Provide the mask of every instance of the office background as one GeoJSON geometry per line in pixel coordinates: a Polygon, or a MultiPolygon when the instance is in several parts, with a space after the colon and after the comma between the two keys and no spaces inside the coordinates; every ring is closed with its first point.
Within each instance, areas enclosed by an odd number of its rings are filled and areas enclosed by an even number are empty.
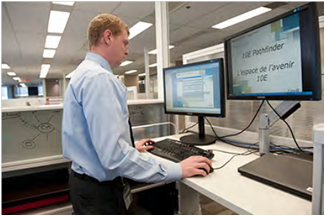
{"type": "MultiPolygon", "coordinates": [[[[155,2],[77,2],[72,6],[52,4],[52,2],[2,2],[2,62],[10,65],[11,69],[2,69],[2,90],[3,98],[24,97],[28,94],[25,86],[37,86],[40,95],[62,98],[69,80],[66,76],[82,61],[88,49],[86,37],[87,27],[90,20],[99,13],[112,13],[120,17],[131,27],[140,21],[154,24],[143,32],[130,40],[129,53],[125,60],[132,61],[131,64],[114,69],[114,74],[119,75],[120,79],[128,86],[137,86],[138,99],[147,98],[158,98],[156,54],[149,54],[150,83],[149,94],[145,96],[144,55],[144,50],[153,51],[156,47],[155,2]],[[53,58],[42,58],[47,33],[47,28],[50,10],[57,10],[71,12],[63,34],[51,34],[62,36],[53,58]],[[51,66],[45,79],[39,79],[41,64],[49,63],[51,66]],[[13,71],[20,78],[21,82],[14,80],[6,72],[13,71]],[[126,74],[129,70],[137,70],[133,73],[126,74]]],[[[182,64],[182,55],[222,43],[224,38],[303,4],[303,2],[169,2],[169,27],[170,45],[175,46],[170,51],[170,66],[182,64]],[[211,28],[212,25],[260,6],[264,6],[272,9],[271,11],[222,30],[211,28]]],[[[318,123],[323,122],[323,99],[322,101],[309,103],[302,102],[302,108],[287,120],[292,125],[298,139],[311,140],[311,126],[318,123]]],[[[240,129],[246,126],[259,105],[257,101],[227,101],[227,119],[211,119],[214,125],[240,129]]],[[[291,136],[283,123],[279,122],[272,129],[272,134],[280,136],[291,136]]],[[[324,29],[320,27],[322,72],[324,63],[324,29]]],[[[192,62],[224,56],[222,52],[214,55],[191,60],[192,62]]],[[[324,12],[323,2],[317,2],[319,15],[322,16],[324,12]]],[[[249,130],[256,131],[257,125],[256,120],[249,130]]],[[[262,112],[267,112],[266,108],[262,108],[262,112]]]]}
{"type": "MultiPolygon", "coordinates": [[[[148,29],[130,40],[129,53],[125,60],[133,62],[115,69],[114,73],[130,90],[129,99],[158,99],[157,62],[157,55],[149,53],[156,49],[156,36],[155,2],[76,2],[71,6],[53,4],[52,2],[2,2],[2,62],[9,65],[11,69],[2,69],[2,106],[24,105],[28,102],[32,105],[41,104],[43,99],[48,99],[50,104],[61,104],[69,80],[68,76],[83,59],[88,50],[87,37],[87,27],[91,19],[100,13],[112,13],[120,17],[131,27],[140,21],[153,24],[148,29]],[[50,10],[56,10],[70,12],[69,18],[63,33],[48,34],[47,30],[50,10]],[[53,57],[43,57],[44,47],[47,35],[61,36],[61,39],[53,57]],[[39,78],[42,64],[50,64],[51,66],[45,79],[39,78]],[[38,87],[38,97],[28,97],[28,87],[38,87]],[[150,77],[145,77],[145,52],[149,52],[148,61],[150,77]],[[15,72],[19,80],[15,80],[6,72],[15,72]],[[10,98],[20,99],[20,102],[11,102],[10,98]],[[145,84],[149,79],[149,85],[146,89],[145,84]]],[[[307,2],[169,2],[169,39],[171,47],[170,52],[170,66],[175,66],[183,64],[183,55],[223,43],[225,38],[306,3],[307,2]],[[217,23],[261,6],[270,7],[271,11],[222,30],[211,28],[217,23]]],[[[288,118],[288,122],[292,127],[297,139],[312,141],[312,126],[324,122],[324,99],[313,102],[302,102],[302,107],[288,118]]],[[[259,106],[260,101],[227,101],[226,108],[226,118],[209,118],[214,126],[225,127],[240,130],[247,126],[259,106]]],[[[161,106],[153,105],[143,108],[135,105],[129,108],[133,125],[137,125],[168,121],[161,106]],[[152,119],[153,115],[158,118],[153,120],[143,120],[143,118],[152,119]]],[[[27,131],[24,140],[33,139],[41,139],[56,147],[45,149],[39,154],[47,156],[60,153],[61,143],[53,143],[61,138],[60,133],[53,132],[47,137],[44,133],[37,137],[39,131],[34,129],[35,135],[29,138],[27,131]]],[[[165,125],[158,129],[146,130],[139,128],[134,131],[137,139],[145,137],[155,137],[159,134],[173,133],[174,129],[165,125]]],[[[278,122],[271,128],[271,135],[283,137],[291,137],[288,129],[282,122],[278,122]]],[[[29,150],[27,154],[7,154],[4,162],[27,159],[40,155],[31,154],[29,150]]],[[[322,71],[322,84],[324,71],[324,36],[323,19],[320,19],[320,35],[322,71]]],[[[180,131],[198,120],[195,116],[187,119],[183,116],[179,116],[180,131]]],[[[215,58],[224,57],[223,51],[215,54],[192,59],[188,62],[195,62],[215,58]]],[[[9,126],[8,121],[14,121],[3,118],[3,133],[16,127],[14,123],[9,126]]],[[[51,116],[53,111],[39,111],[36,115],[46,120],[51,116]]],[[[60,132],[60,118],[61,112],[56,112],[53,125],[60,132]]],[[[319,16],[324,16],[324,2],[317,2],[319,16]]],[[[258,118],[247,131],[257,132],[258,118]]],[[[259,113],[269,112],[271,110],[264,106],[259,113]]],[[[9,142],[10,137],[2,136],[3,143],[9,142]]],[[[6,150],[15,152],[15,146],[6,150]]],[[[271,103],[275,106],[280,102],[275,101],[271,103]]],[[[24,116],[28,119],[34,117],[24,116]]]]}

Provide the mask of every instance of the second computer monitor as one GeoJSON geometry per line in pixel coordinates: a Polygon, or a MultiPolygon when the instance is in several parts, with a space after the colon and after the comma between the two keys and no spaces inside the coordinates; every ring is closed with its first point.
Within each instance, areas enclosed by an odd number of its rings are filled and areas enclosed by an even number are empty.
{"type": "Polygon", "coordinates": [[[321,86],[320,47],[318,20],[317,12],[315,3],[309,3],[244,31],[232,36],[225,41],[225,54],[227,66],[228,84],[228,99],[269,100],[321,100],[322,93],[321,86]]]}
{"type": "Polygon", "coordinates": [[[204,133],[204,116],[225,117],[225,111],[224,83],[223,74],[223,59],[214,59],[211,60],[174,67],[164,69],[164,95],[165,113],[170,114],[194,115],[199,116],[199,133],[198,137],[189,137],[184,141],[187,143],[193,142],[193,144],[197,144],[209,142],[214,142],[214,137],[209,141],[207,141],[208,137],[204,133]]]}

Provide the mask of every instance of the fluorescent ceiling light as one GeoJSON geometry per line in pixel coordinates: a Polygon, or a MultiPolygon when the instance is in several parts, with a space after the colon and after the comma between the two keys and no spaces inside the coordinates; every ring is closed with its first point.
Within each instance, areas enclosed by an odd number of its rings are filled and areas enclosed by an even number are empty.
{"type": "Polygon", "coordinates": [[[70,14],[69,12],[55,11],[51,10],[50,13],[48,28],[48,32],[53,33],[63,33],[64,30],[68,20],[70,14]]]}
{"type": "MultiPolygon", "coordinates": [[[[157,54],[157,49],[153,50],[148,52],[150,54],[157,54]]],[[[171,49],[175,47],[174,45],[169,45],[169,49],[171,49]]]]}
{"type": "Polygon", "coordinates": [[[55,36],[49,35],[46,37],[45,48],[51,48],[56,49],[58,47],[61,37],[62,36],[55,36]]]}
{"type": "Polygon", "coordinates": [[[150,65],[148,66],[150,67],[157,67],[157,63],[155,63],[150,65]]]}
{"type": "Polygon", "coordinates": [[[6,73],[10,76],[16,76],[16,73],[14,72],[8,72],[6,73]]]}
{"type": "Polygon", "coordinates": [[[13,77],[14,80],[19,81],[21,79],[18,77],[13,77]]]}
{"type": "Polygon", "coordinates": [[[130,34],[129,36],[129,40],[131,39],[142,32],[148,28],[152,26],[152,23],[142,22],[141,21],[139,22],[129,29],[130,34]]]}
{"type": "Polygon", "coordinates": [[[57,2],[51,2],[54,4],[59,4],[63,5],[72,6],[74,5],[74,2],[66,1],[59,1],[57,2]]]}
{"type": "Polygon", "coordinates": [[[264,7],[260,7],[256,9],[255,9],[240,15],[232,18],[221,23],[217,24],[211,27],[213,28],[222,29],[230,26],[241,22],[259,15],[267,12],[272,10],[269,8],[264,7]]]}
{"type": "Polygon", "coordinates": [[[53,58],[55,54],[56,50],[44,49],[43,56],[43,58],[53,58]]]}
{"type": "Polygon", "coordinates": [[[67,75],[66,78],[71,78],[75,72],[76,71],[73,71],[67,75]]]}
{"type": "Polygon", "coordinates": [[[7,64],[2,64],[2,69],[10,69],[9,65],[7,64]]]}
{"type": "Polygon", "coordinates": [[[125,61],[123,62],[122,62],[120,66],[125,66],[129,64],[133,63],[133,61],[125,61]]]}
{"type": "Polygon", "coordinates": [[[27,87],[25,83],[20,83],[21,87],[27,87]]]}
{"type": "Polygon", "coordinates": [[[138,76],[145,76],[147,74],[144,73],[140,73],[142,74],[138,74],[138,76]]]}
{"type": "Polygon", "coordinates": [[[40,78],[46,78],[48,72],[51,66],[50,64],[42,64],[41,67],[40,78]]]}
{"type": "Polygon", "coordinates": [[[137,72],[137,70],[129,70],[131,71],[126,71],[125,74],[131,74],[137,72]]]}

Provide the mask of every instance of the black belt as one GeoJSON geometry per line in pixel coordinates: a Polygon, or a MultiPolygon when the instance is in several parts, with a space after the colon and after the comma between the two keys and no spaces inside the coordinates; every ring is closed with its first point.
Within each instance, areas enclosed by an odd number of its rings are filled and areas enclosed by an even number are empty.
{"type": "Polygon", "coordinates": [[[100,182],[100,181],[92,177],[85,174],[80,174],[76,172],[71,169],[71,174],[75,177],[82,180],[90,182],[96,183],[100,185],[122,185],[123,183],[122,179],[121,177],[117,177],[114,179],[113,180],[100,182]]]}

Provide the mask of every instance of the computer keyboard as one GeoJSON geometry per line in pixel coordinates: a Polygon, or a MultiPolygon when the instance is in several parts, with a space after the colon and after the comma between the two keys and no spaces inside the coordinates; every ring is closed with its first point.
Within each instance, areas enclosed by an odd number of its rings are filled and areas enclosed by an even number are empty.
{"type": "Polygon", "coordinates": [[[211,151],[204,150],[188,144],[176,140],[168,139],[164,139],[166,140],[159,141],[153,144],[154,148],[149,150],[148,151],[156,155],[170,160],[175,162],[179,162],[191,156],[203,156],[211,159],[215,156],[214,155],[211,151]]]}

